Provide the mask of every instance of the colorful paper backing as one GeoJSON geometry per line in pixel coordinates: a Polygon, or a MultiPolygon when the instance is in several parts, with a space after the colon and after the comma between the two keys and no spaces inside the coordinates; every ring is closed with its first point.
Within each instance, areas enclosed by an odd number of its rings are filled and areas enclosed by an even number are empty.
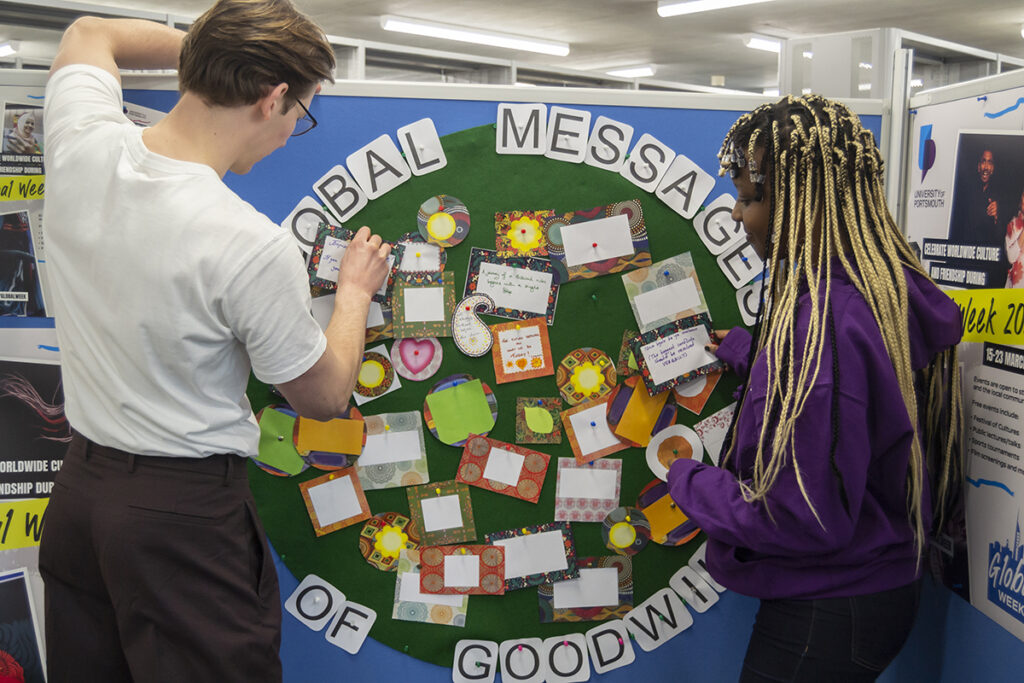
{"type": "Polygon", "coordinates": [[[531,534],[560,530],[563,536],[563,544],[566,556],[567,568],[563,570],[505,579],[505,590],[513,590],[579,577],[579,572],[576,562],[576,549],[571,527],[568,522],[549,522],[542,524],[486,534],[485,543],[492,544],[496,541],[531,534]]]}
{"type": "Polygon", "coordinates": [[[453,595],[503,595],[505,591],[505,557],[504,548],[490,545],[453,545],[449,546],[428,546],[420,548],[420,576],[421,592],[428,594],[453,595]],[[474,556],[479,558],[479,582],[477,586],[445,586],[445,557],[452,555],[474,556]]]}
{"type": "Polygon", "coordinates": [[[696,523],[689,519],[670,497],[668,484],[664,481],[654,480],[644,487],[638,497],[636,507],[644,514],[650,525],[651,541],[659,545],[680,546],[695,538],[700,531],[696,523]]]}
{"type": "Polygon", "coordinates": [[[465,297],[457,303],[452,317],[451,332],[452,338],[460,352],[471,357],[479,357],[485,355],[492,348],[494,341],[490,328],[479,318],[479,314],[493,311],[494,303],[490,296],[483,294],[475,294],[465,297]]]}
{"type": "Polygon", "coordinates": [[[723,370],[725,364],[718,360],[659,384],[653,382],[650,371],[641,351],[641,347],[645,345],[698,325],[702,325],[707,329],[709,336],[713,331],[710,318],[707,314],[701,314],[678,320],[633,338],[630,343],[630,348],[640,368],[644,382],[651,394],[656,394],[701,375],[705,375],[717,370],[723,370]]]}
{"type": "MultiPolygon", "coordinates": [[[[699,416],[722,376],[722,371],[718,370],[704,375],[705,383],[700,392],[693,396],[686,396],[681,393],[681,389],[685,387],[684,383],[673,387],[673,393],[677,404],[694,414],[699,416]]],[[[691,382],[700,381],[696,377],[691,382]]]]}
{"type": "MultiPolygon", "coordinates": [[[[345,228],[322,224],[319,228],[307,266],[312,297],[317,297],[336,292],[338,283],[316,277],[319,267],[326,239],[332,237],[350,242],[355,233],[345,228]]],[[[392,291],[398,266],[404,252],[404,245],[391,242],[386,242],[391,244],[391,254],[395,257],[388,275],[385,292],[381,294],[375,293],[372,300],[385,305],[390,305],[392,291]]]]}
{"type": "Polygon", "coordinates": [[[362,489],[355,467],[350,467],[325,474],[313,479],[301,482],[299,488],[316,535],[322,536],[352,525],[369,518],[371,514],[369,506],[362,489]],[[360,504],[360,512],[348,518],[324,526],[320,524],[309,493],[309,489],[318,485],[325,484],[341,477],[350,477],[355,494],[360,504]]]}
{"type": "MultiPolygon", "coordinates": [[[[464,296],[476,293],[480,274],[480,263],[488,263],[552,274],[552,283],[548,298],[548,306],[544,317],[549,325],[553,325],[558,295],[557,275],[554,270],[552,262],[546,259],[529,257],[502,258],[494,251],[473,247],[470,254],[464,296]]],[[[517,320],[524,320],[537,316],[536,312],[524,311],[497,306],[490,315],[517,320]]]]}
{"type": "Polygon", "coordinates": [[[630,347],[630,341],[640,333],[636,330],[626,329],[623,333],[620,349],[616,365],[616,371],[619,377],[625,378],[634,375],[639,374],[639,368],[634,358],[631,363],[632,353],[630,347]]]}
{"type": "Polygon", "coordinates": [[[444,481],[406,488],[411,517],[420,533],[421,545],[442,545],[475,541],[477,537],[469,489],[465,484],[455,481],[444,481]],[[463,525],[455,528],[443,529],[430,532],[425,530],[421,504],[424,499],[453,495],[458,495],[463,525]]]}
{"type": "Polygon", "coordinates": [[[367,435],[379,435],[386,431],[397,433],[411,431],[417,431],[422,458],[390,463],[381,463],[363,467],[357,459],[355,464],[357,473],[364,490],[372,490],[419,485],[429,482],[428,462],[420,414],[417,410],[399,413],[390,413],[365,417],[367,435]]]}
{"type": "Polygon", "coordinates": [[[516,414],[515,437],[516,443],[523,444],[560,444],[562,440],[562,428],[560,414],[562,410],[562,403],[559,397],[516,397],[516,414]],[[548,412],[551,419],[551,432],[541,432],[531,429],[526,413],[527,408],[544,410],[548,412]]]}
{"type": "Polygon", "coordinates": [[[433,273],[401,273],[396,277],[392,302],[392,323],[394,336],[398,338],[419,337],[446,337],[451,335],[451,321],[455,308],[454,272],[449,271],[433,273]],[[427,287],[435,287],[439,285],[443,287],[444,320],[435,321],[406,321],[406,314],[404,290],[408,288],[427,287]]]}
{"type": "Polygon", "coordinates": [[[641,332],[646,332],[677,320],[708,311],[706,301],[690,253],[683,253],[658,262],[650,266],[624,274],[622,279],[626,294],[641,332]],[[678,311],[672,317],[663,317],[645,324],[641,320],[636,301],[637,296],[689,278],[694,282],[699,299],[699,306],[678,311]]]}
{"type": "Polygon", "coordinates": [[[554,215],[545,221],[544,228],[548,243],[548,254],[558,274],[559,284],[569,281],[588,279],[647,266],[652,263],[643,210],[639,201],[634,199],[584,210],[580,210],[554,215]],[[621,257],[567,267],[565,254],[561,238],[561,228],[566,225],[581,223],[622,214],[628,215],[630,231],[633,243],[634,253],[628,257],[621,257]]]}
{"type": "Polygon", "coordinates": [[[495,242],[498,255],[504,258],[519,256],[537,256],[544,257],[548,256],[545,222],[555,214],[554,210],[524,211],[517,210],[508,212],[499,212],[495,214],[495,242]]]}
{"type": "Polygon", "coordinates": [[[409,338],[396,340],[391,349],[391,359],[396,372],[402,377],[414,381],[421,381],[429,378],[435,374],[439,368],[443,359],[443,348],[437,338],[429,337],[427,338],[409,338]]]}
{"type": "Polygon", "coordinates": [[[538,502],[551,457],[539,452],[480,436],[472,436],[465,443],[462,456],[458,466],[456,480],[482,489],[534,503],[538,502]],[[524,456],[523,464],[518,483],[514,486],[484,478],[487,463],[493,448],[497,448],[524,456]]]}
{"type": "Polygon", "coordinates": [[[618,577],[618,604],[614,606],[554,608],[554,588],[552,584],[538,586],[539,616],[540,623],[563,622],[591,622],[622,618],[633,609],[634,601],[633,571],[631,558],[623,556],[586,556],[577,558],[578,569],[616,568],[618,577]]]}
{"type": "Polygon", "coordinates": [[[393,572],[397,570],[398,557],[384,556],[374,548],[376,534],[386,526],[398,527],[409,537],[405,547],[406,550],[416,550],[419,546],[419,539],[409,517],[395,512],[386,513],[379,513],[367,520],[362,529],[358,540],[360,553],[369,564],[379,570],[393,572]]]}
{"type": "Polygon", "coordinates": [[[556,384],[562,397],[571,407],[584,402],[599,399],[609,394],[617,382],[615,368],[608,355],[598,349],[590,347],[582,347],[573,350],[560,361],[556,374],[556,384]],[[593,384],[587,383],[587,377],[595,380],[593,384]],[[593,374],[596,370],[597,376],[593,374]]]}
{"type": "Polygon", "coordinates": [[[607,548],[620,555],[630,556],[636,554],[646,546],[651,536],[650,523],[638,508],[630,507],[620,507],[610,513],[602,524],[602,537],[607,548]],[[613,543],[610,537],[614,532],[614,528],[621,523],[632,527],[635,535],[632,543],[624,547],[620,547],[613,543]]]}
{"type": "Polygon", "coordinates": [[[602,458],[581,466],[571,458],[558,458],[556,477],[556,491],[554,519],[558,521],[579,522],[602,522],[611,511],[618,508],[620,504],[622,461],[618,459],[602,458]],[[584,469],[615,470],[616,476],[615,498],[558,497],[558,493],[563,472],[568,469],[584,469]]]}
{"type": "Polygon", "coordinates": [[[420,234],[426,241],[444,247],[452,247],[463,241],[469,233],[471,222],[469,212],[464,202],[456,197],[445,194],[440,194],[425,200],[420,206],[417,212],[417,222],[420,234]],[[436,213],[444,213],[450,217],[453,230],[451,234],[445,237],[439,237],[432,234],[429,229],[429,221],[436,213]]]}
{"type": "MultiPolygon", "coordinates": [[[[471,424],[461,419],[455,410],[456,406],[449,406],[453,410],[446,410],[443,418],[439,414],[436,419],[430,407],[430,400],[424,400],[423,409],[423,415],[426,426],[433,436],[443,443],[453,446],[462,446],[470,433],[477,433],[485,436],[496,423],[498,414],[497,401],[491,388],[485,383],[480,381],[481,388],[486,406],[491,415],[488,426],[482,422],[478,426],[475,412],[471,424]],[[448,431],[438,428],[437,419],[443,419],[453,423],[456,428],[461,427],[460,434],[466,434],[461,438],[451,438],[446,441],[443,437],[448,431]]],[[[431,394],[455,387],[459,385],[475,381],[479,381],[467,374],[456,374],[444,378],[436,383],[428,393],[428,399],[431,394]]],[[[474,410],[478,407],[473,405],[474,410]]]]}
{"type": "Polygon", "coordinates": [[[578,464],[584,464],[625,449],[631,447],[628,443],[620,438],[618,443],[589,453],[584,455],[578,441],[577,436],[570,420],[570,416],[578,412],[592,408],[598,404],[603,404],[607,407],[611,397],[607,396],[604,398],[578,405],[561,412],[561,420],[578,464]]]}
{"type": "Polygon", "coordinates": [[[490,327],[495,342],[491,350],[496,382],[500,384],[539,377],[553,375],[555,371],[552,360],[549,337],[545,318],[539,317],[516,322],[500,323],[490,327]],[[540,345],[541,354],[518,357],[507,362],[503,360],[503,346],[500,333],[512,330],[521,335],[529,335],[533,330],[540,335],[536,340],[540,345]]]}
{"type": "MultiPolygon", "coordinates": [[[[461,627],[465,627],[468,607],[468,596],[463,598],[461,605],[454,607],[435,603],[406,601],[400,600],[401,583],[396,580],[392,616],[395,620],[461,627]]],[[[399,575],[411,579],[409,572],[413,571],[419,563],[419,550],[410,550],[401,552],[396,570],[399,575]]]]}

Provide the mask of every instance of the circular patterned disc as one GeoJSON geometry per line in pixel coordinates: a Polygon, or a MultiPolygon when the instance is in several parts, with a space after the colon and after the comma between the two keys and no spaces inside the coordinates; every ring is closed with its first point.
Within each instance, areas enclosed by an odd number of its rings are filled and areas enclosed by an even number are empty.
{"type": "Polygon", "coordinates": [[[598,349],[590,347],[582,347],[572,351],[561,360],[556,373],[556,384],[562,397],[569,405],[574,406],[584,402],[599,399],[610,393],[616,384],[616,375],[615,366],[607,354],[598,349]]]}
{"type": "MultiPolygon", "coordinates": [[[[291,417],[297,417],[297,413],[288,406],[283,404],[272,404],[265,407],[255,414],[258,423],[265,409],[271,408],[291,417]]],[[[272,475],[279,477],[286,477],[293,476],[288,473],[262,462],[256,458],[252,458],[252,461],[262,470],[272,475]]],[[[309,462],[303,457],[303,466],[299,473],[304,471],[309,467],[309,462]]],[[[298,422],[296,419],[296,429],[298,422]]]]}
{"type": "Polygon", "coordinates": [[[449,195],[442,194],[429,198],[421,204],[417,213],[417,221],[420,233],[426,241],[444,247],[452,247],[462,242],[469,233],[470,223],[470,216],[467,208],[461,200],[449,195]]]}
{"type": "Polygon", "coordinates": [[[646,449],[646,459],[649,467],[654,475],[663,481],[667,479],[668,466],[674,458],[683,457],[691,458],[700,461],[703,455],[703,446],[696,432],[686,426],[676,424],[668,427],[655,434],[646,449]]]}
{"type": "MultiPolygon", "coordinates": [[[[431,387],[427,395],[474,380],[470,374],[460,373],[451,375],[440,380],[431,387]]],[[[497,401],[492,389],[486,383],[481,380],[481,386],[493,419],[496,423],[498,414],[497,401]]],[[[423,417],[427,427],[431,434],[441,442],[434,420],[429,408],[428,402],[424,399],[423,408],[423,417]]],[[[466,443],[467,439],[463,439],[446,445],[461,447],[466,443]]],[[[489,431],[479,435],[486,436],[489,431]]]]}
{"type": "MultiPolygon", "coordinates": [[[[367,521],[362,528],[359,538],[359,551],[370,565],[382,571],[397,571],[398,555],[383,554],[374,547],[386,527],[397,528],[407,535],[407,541],[403,547],[408,550],[416,550],[419,546],[419,537],[409,517],[395,512],[377,513],[367,521]]],[[[383,543],[387,544],[390,539],[385,538],[383,543]]]]}
{"type": "MultiPolygon", "coordinates": [[[[671,500],[667,501],[670,511],[667,515],[662,506],[666,501],[658,502],[670,494],[667,483],[659,480],[653,480],[643,488],[638,496],[636,505],[650,520],[654,514],[666,515],[668,523],[676,523],[674,527],[665,532],[652,522],[651,527],[651,541],[658,544],[668,546],[681,546],[696,537],[700,530],[694,521],[689,519],[671,500]],[[647,513],[648,508],[656,503],[660,509],[647,513]]],[[[662,524],[663,528],[669,524],[662,524]]]]}
{"type": "Polygon", "coordinates": [[[645,515],[638,509],[634,507],[619,507],[609,513],[602,524],[602,538],[607,548],[620,555],[634,555],[646,546],[651,537],[650,524],[645,515]]]}
{"type": "Polygon", "coordinates": [[[394,369],[401,377],[415,381],[422,381],[434,375],[440,367],[443,357],[442,347],[438,339],[433,337],[425,338],[408,338],[396,340],[391,349],[391,359],[394,369]]]}
{"type": "Polygon", "coordinates": [[[364,355],[355,388],[355,392],[364,397],[370,398],[382,395],[388,391],[394,382],[394,370],[390,359],[382,354],[368,350],[364,355]]]}

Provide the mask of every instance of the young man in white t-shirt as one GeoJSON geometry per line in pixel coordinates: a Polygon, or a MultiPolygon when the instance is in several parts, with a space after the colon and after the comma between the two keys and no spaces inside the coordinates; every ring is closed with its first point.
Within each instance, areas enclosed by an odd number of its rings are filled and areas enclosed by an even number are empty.
{"type": "Polygon", "coordinates": [[[335,57],[321,30],[285,0],[221,0],[184,33],[159,24],[133,20],[79,19],[65,33],[47,85],[45,110],[47,191],[44,223],[68,417],[76,433],[51,497],[39,556],[45,583],[49,681],[279,681],[280,604],[275,572],[247,483],[245,458],[256,454],[259,430],[244,392],[249,374],[278,387],[298,413],[321,420],[336,416],[346,408],[360,367],[368,304],[386,276],[389,247],[364,227],[356,234],[342,262],[334,313],[324,334],[313,319],[302,257],[289,235],[229,190],[221,180],[227,171],[243,173],[295,135],[316,126],[308,110],[321,82],[331,78],[335,57]],[[138,129],[123,116],[118,68],[179,68],[181,99],[170,113],[150,129],[138,129]]]}

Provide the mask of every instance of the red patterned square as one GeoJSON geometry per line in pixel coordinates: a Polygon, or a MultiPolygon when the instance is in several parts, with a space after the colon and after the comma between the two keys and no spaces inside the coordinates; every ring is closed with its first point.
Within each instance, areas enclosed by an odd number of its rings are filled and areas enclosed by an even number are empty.
{"type": "Polygon", "coordinates": [[[455,480],[480,488],[534,503],[538,502],[550,460],[548,455],[519,446],[479,436],[472,436],[466,441],[455,480]]]}
{"type": "Polygon", "coordinates": [[[503,595],[505,591],[505,553],[503,547],[490,545],[456,545],[452,546],[428,546],[420,549],[420,582],[421,592],[425,594],[458,595],[503,595]],[[467,583],[467,571],[461,571],[457,578],[455,572],[447,570],[456,562],[463,564],[460,560],[469,560],[462,566],[471,565],[470,580],[476,578],[475,583],[467,583]]]}

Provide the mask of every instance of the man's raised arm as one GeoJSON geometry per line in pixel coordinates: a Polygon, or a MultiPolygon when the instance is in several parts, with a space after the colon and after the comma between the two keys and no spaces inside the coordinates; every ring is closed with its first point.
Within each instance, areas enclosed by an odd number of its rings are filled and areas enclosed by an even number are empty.
{"type": "Polygon", "coordinates": [[[104,19],[93,17],[82,17],[73,22],[63,35],[58,51],[50,70],[51,75],[64,66],[72,64],[90,64],[108,71],[120,82],[119,69],[176,69],[184,32],[155,22],[135,19],[104,19]]]}

